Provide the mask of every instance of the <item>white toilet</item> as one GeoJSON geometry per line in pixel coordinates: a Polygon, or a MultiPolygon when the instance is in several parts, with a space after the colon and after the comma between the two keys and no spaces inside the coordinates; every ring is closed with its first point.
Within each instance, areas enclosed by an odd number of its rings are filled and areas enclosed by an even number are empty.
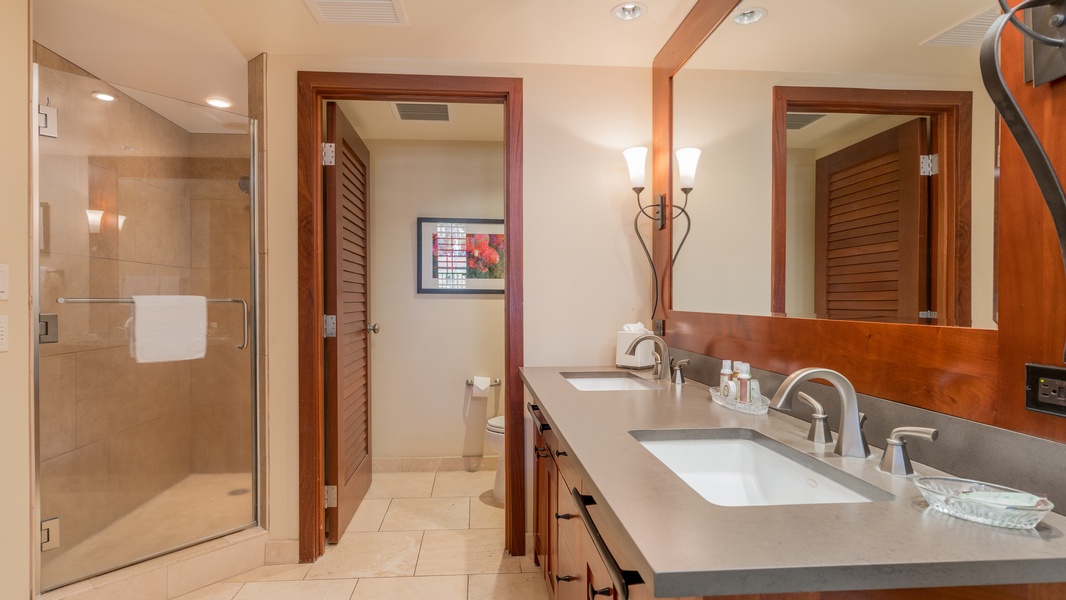
{"type": "Polygon", "coordinates": [[[487,420],[485,438],[488,446],[498,454],[499,458],[499,465],[496,474],[493,492],[493,495],[496,502],[501,503],[505,503],[505,462],[504,458],[505,446],[505,421],[504,416],[497,416],[487,420]]]}

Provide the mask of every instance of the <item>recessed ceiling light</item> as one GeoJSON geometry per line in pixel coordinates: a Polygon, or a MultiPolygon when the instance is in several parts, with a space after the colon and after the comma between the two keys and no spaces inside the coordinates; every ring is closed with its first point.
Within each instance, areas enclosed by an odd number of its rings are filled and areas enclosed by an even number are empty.
{"type": "Polygon", "coordinates": [[[752,24],[761,20],[769,13],[765,8],[755,7],[741,9],[734,13],[733,19],[737,24],[744,25],[752,24]]]}
{"type": "Polygon", "coordinates": [[[95,98],[99,100],[107,102],[113,102],[116,98],[115,96],[109,93],[105,92],[94,91],[91,95],[95,98]]]}
{"type": "Polygon", "coordinates": [[[641,3],[625,3],[617,6],[612,10],[612,14],[619,19],[627,21],[635,19],[647,12],[647,7],[641,3]]]}
{"type": "Polygon", "coordinates": [[[232,106],[232,102],[224,98],[218,97],[212,97],[206,99],[207,104],[219,108],[228,108],[232,106]]]}

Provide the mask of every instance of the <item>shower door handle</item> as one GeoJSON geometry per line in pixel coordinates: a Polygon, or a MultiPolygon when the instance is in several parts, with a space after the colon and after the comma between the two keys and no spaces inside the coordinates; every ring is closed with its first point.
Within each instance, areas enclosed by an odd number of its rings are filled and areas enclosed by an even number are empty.
{"type": "Polygon", "coordinates": [[[375,323],[369,326],[368,327],[368,332],[376,334],[380,332],[380,328],[378,323],[375,323]]]}

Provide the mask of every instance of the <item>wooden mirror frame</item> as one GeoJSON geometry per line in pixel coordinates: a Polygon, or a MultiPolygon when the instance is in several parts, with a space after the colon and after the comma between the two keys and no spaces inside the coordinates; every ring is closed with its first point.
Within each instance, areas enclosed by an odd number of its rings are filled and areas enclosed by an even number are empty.
{"type": "MultiPolygon", "coordinates": [[[[672,306],[672,273],[670,269],[670,251],[673,247],[672,224],[669,220],[666,227],[653,233],[654,261],[662,276],[662,303],[654,318],[665,319],[665,337],[670,346],[709,356],[745,359],[758,368],[786,374],[803,367],[822,366],[844,373],[860,392],[949,414],[989,422],[996,411],[993,406],[999,387],[999,331],[936,326],[832,321],[773,316],[769,317],[673,311],[672,306]],[[960,397],[974,402],[969,408],[960,397]],[[906,357],[907,365],[901,365],[901,357],[906,357]]],[[[653,194],[664,194],[672,207],[672,78],[740,2],[736,0],[699,0],[653,61],[653,146],[653,194]]]]}
{"type": "Polygon", "coordinates": [[[967,327],[971,325],[970,245],[971,223],[971,166],[973,117],[972,92],[775,86],[773,90],[772,129],[772,161],[771,314],[786,316],[786,196],[788,137],[786,119],[789,112],[811,112],[926,116],[930,118],[932,149],[939,157],[940,174],[931,176],[937,200],[933,208],[930,251],[933,255],[932,284],[932,304],[929,309],[937,312],[936,324],[967,327]]]}

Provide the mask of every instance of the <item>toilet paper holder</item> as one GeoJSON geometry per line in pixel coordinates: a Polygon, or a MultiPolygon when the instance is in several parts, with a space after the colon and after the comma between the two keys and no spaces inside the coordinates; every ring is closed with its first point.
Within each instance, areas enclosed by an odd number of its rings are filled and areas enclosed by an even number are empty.
{"type": "MultiPolygon", "coordinates": [[[[500,378],[496,378],[491,382],[489,387],[499,387],[502,383],[500,378]]],[[[473,377],[466,380],[466,386],[472,387],[474,384],[473,377]]]]}

